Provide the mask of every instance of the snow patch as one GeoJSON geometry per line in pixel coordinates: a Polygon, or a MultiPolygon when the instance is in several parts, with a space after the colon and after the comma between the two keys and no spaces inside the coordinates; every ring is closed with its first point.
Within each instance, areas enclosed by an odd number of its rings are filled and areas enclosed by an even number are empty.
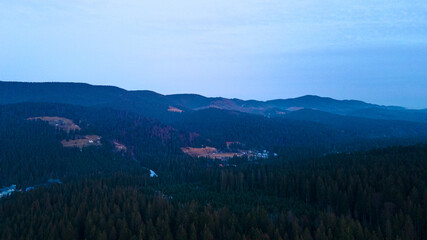
{"type": "Polygon", "coordinates": [[[2,188],[0,190],[0,198],[9,196],[10,195],[14,192],[15,192],[16,186],[17,185],[11,185],[10,187],[2,188]]]}
{"type": "Polygon", "coordinates": [[[150,169],[150,176],[151,178],[158,177],[158,176],[154,171],[150,169]]]}

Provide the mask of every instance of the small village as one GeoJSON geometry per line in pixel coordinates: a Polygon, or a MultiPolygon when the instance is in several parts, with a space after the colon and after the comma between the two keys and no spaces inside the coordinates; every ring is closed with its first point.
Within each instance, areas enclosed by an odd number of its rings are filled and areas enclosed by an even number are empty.
{"type": "Polygon", "coordinates": [[[9,187],[0,188],[0,198],[6,197],[10,195],[14,192],[15,192],[16,188],[16,185],[12,185],[9,187]]]}
{"type": "Polygon", "coordinates": [[[267,150],[258,151],[256,150],[237,150],[231,151],[230,149],[227,151],[218,150],[217,148],[207,146],[202,148],[194,148],[190,147],[180,148],[186,154],[196,158],[204,158],[215,159],[219,160],[226,161],[234,157],[246,157],[249,159],[247,160],[267,159],[270,157],[278,157],[277,153],[271,153],[267,150]]]}

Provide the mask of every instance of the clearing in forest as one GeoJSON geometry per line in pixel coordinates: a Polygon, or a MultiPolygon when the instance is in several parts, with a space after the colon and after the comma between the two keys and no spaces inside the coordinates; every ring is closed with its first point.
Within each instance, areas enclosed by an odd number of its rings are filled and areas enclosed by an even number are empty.
{"type": "Polygon", "coordinates": [[[181,113],[184,111],[182,110],[172,106],[169,106],[168,111],[170,112],[174,112],[181,113]]]}
{"type": "Polygon", "coordinates": [[[180,149],[185,153],[193,157],[202,157],[214,159],[227,159],[235,157],[235,156],[240,157],[244,155],[243,153],[237,152],[219,152],[216,148],[207,146],[203,148],[184,147],[180,149]]]}
{"type": "Polygon", "coordinates": [[[85,136],[76,136],[76,139],[70,140],[62,140],[61,142],[63,146],[64,147],[68,147],[72,148],[73,147],[77,147],[81,149],[84,147],[93,146],[100,146],[102,145],[101,141],[100,143],[101,137],[97,135],[87,135],[85,136]]]}
{"type": "Polygon", "coordinates": [[[67,132],[78,130],[81,130],[81,128],[77,125],[70,119],[65,118],[61,117],[53,116],[44,116],[42,117],[36,117],[28,118],[28,120],[40,120],[48,122],[49,124],[61,129],[67,132]]]}
{"type": "Polygon", "coordinates": [[[114,146],[116,151],[119,152],[123,152],[121,151],[126,152],[127,152],[127,147],[123,144],[120,143],[116,141],[113,141],[114,146]]]}

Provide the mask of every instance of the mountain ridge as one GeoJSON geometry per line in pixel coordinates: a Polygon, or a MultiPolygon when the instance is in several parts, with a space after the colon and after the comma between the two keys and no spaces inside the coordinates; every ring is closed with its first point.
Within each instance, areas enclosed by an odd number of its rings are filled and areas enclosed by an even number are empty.
{"type": "MultiPolygon", "coordinates": [[[[200,94],[194,93],[185,93],[163,94],[150,90],[127,90],[123,88],[111,85],[95,85],[87,83],[79,82],[30,82],[8,81],[0,81],[0,85],[3,89],[5,87],[9,87],[12,85],[31,85],[39,87],[50,85],[60,86],[59,85],[68,87],[73,86],[90,88],[107,89],[113,89],[119,92],[150,94],[151,95],[156,95],[160,97],[174,98],[183,97],[191,97],[201,99],[206,99],[217,100],[224,99],[248,103],[266,103],[280,101],[296,101],[308,99],[314,100],[346,102],[358,102],[358,103],[392,108],[393,107],[408,109],[408,108],[397,106],[391,106],[374,104],[365,102],[361,100],[347,99],[338,99],[316,95],[309,94],[298,97],[290,98],[282,98],[266,100],[262,100],[250,99],[246,100],[238,98],[214,97],[207,97],[200,94]]],[[[427,111],[427,109],[419,109],[422,111],[427,111]]],[[[4,91],[0,92],[4,94],[4,91]]]]}
{"type": "Polygon", "coordinates": [[[208,97],[197,94],[172,94],[166,95],[148,90],[133,90],[129,91],[118,87],[105,85],[93,85],[85,83],[78,83],[46,82],[42,83],[28,82],[8,82],[0,81],[0,104],[7,104],[23,102],[55,102],[88,106],[102,106],[128,110],[145,114],[151,117],[169,118],[171,113],[166,112],[171,106],[186,111],[195,111],[208,108],[216,108],[236,111],[271,117],[281,117],[285,114],[302,109],[313,109],[339,115],[388,120],[400,120],[427,123],[427,111],[423,110],[408,109],[396,106],[386,106],[364,102],[359,100],[339,100],[328,97],[323,97],[315,95],[305,95],[297,98],[275,99],[265,101],[251,100],[244,100],[236,98],[208,97]]]}

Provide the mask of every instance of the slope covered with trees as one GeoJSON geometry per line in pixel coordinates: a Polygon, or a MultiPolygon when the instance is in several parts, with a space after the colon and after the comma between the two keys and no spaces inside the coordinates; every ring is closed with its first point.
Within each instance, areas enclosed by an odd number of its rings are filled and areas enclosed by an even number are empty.
{"type": "Polygon", "coordinates": [[[163,170],[162,174],[168,174],[170,178],[151,179],[137,173],[122,172],[108,176],[71,180],[67,183],[23,194],[18,194],[0,201],[1,239],[204,239],[425,239],[427,226],[427,212],[425,208],[427,201],[427,146],[420,145],[411,147],[397,147],[350,154],[336,154],[304,162],[282,161],[277,164],[242,164],[233,168],[207,167],[204,161],[184,166],[202,174],[191,179],[182,175],[183,168],[174,160],[168,161],[169,168],[163,170]]]}
{"type": "Polygon", "coordinates": [[[249,148],[274,150],[286,154],[297,152],[311,151],[316,154],[334,151],[352,151],[396,144],[411,144],[427,140],[427,124],[401,121],[374,120],[361,118],[340,116],[313,110],[302,110],[288,114],[280,118],[269,118],[261,116],[233,111],[211,108],[192,112],[180,114],[170,125],[178,129],[196,132],[210,140],[215,147],[224,148],[227,141],[238,141],[244,144],[249,148]]]}
{"type": "Polygon", "coordinates": [[[190,137],[188,133],[178,131],[155,120],[143,117],[139,115],[127,112],[108,109],[99,109],[52,103],[48,104],[26,103],[0,106],[0,187],[12,184],[33,184],[51,178],[59,178],[99,171],[111,172],[141,164],[148,167],[153,166],[167,156],[182,155],[180,147],[191,144],[190,137]],[[91,135],[93,134],[101,136],[102,146],[81,149],[75,148],[64,148],[61,144],[62,139],[73,139],[80,135],[91,135]],[[68,133],[45,122],[30,120],[26,118],[38,116],[59,116],[68,118],[81,126],[81,130],[72,131],[68,133]],[[113,141],[119,142],[127,147],[127,152],[118,152],[114,150],[113,141]]]}
{"type": "MultiPolygon", "coordinates": [[[[0,106],[0,187],[16,184],[18,189],[30,186],[40,186],[34,190],[13,193],[0,199],[0,239],[292,239],[427,239],[427,125],[421,121],[415,122],[371,119],[338,115],[311,109],[304,109],[272,117],[229,110],[237,107],[256,109],[262,106],[265,102],[205,98],[201,96],[185,95],[166,96],[146,91],[127,91],[112,87],[66,84],[56,93],[52,92],[58,85],[53,83],[40,86],[41,95],[27,96],[34,89],[31,84],[17,85],[18,94],[1,95],[0,103],[19,102],[0,106]],[[189,157],[180,148],[210,146],[223,151],[229,150],[226,142],[234,142],[231,147],[254,151],[266,149],[279,154],[268,159],[260,158],[236,157],[225,160],[189,157]],[[61,140],[75,140],[88,135],[101,136],[100,144],[79,148],[68,148],[61,145],[61,140]],[[37,118],[43,116],[60,117],[79,125],[68,131],[37,118]],[[178,101],[183,112],[168,112],[167,108],[178,101]],[[50,178],[62,180],[63,184],[42,185],[50,178]],[[223,109],[205,107],[221,103],[223,109]],[[149,169],[155,170],[158,177],[151,177],[149,169]],[[355,150],[378,148],[370,151],[354,152],[355,150]],[[377,148],[391,145],[403,145],[399,147],[377,148]]],[[[354,101],[336,103],[334,99],[320,99],[317,106],[327,107],[330,102],[345,110],[349,106],[366,107],[366,103],[354,101]]],[[[318,98],[309,97],[290,101],[278,101],[273,104],[294,104],[318,98]]]]}
{"type": "Polygon", "coordinates": [[[296,98],[269,100],[271,101],[264,101],[232,99],[217,97],[210,98],[195,94],[182,94],[164,95],[149,91],[129,91],[111,86],[97,86],[81,83],[38,83],[4,82],[0,81],[0,104],[7,104],[27,102],[40,102],[61,103],[97,107],[111,107],[120,110],[132,111],[150,117],[165,119],[173,118],[174,114],[167,111],[170,105],[188,111],[210,108],[238,111],[258,115],[274,117],[280,117],[284,114],[301,108],[318,110],[334,114],[384,120],[400,120],[427,123],[427,112],[420,110],[412,110],[399,107],[377,105],[355,100],[338,100],[326,97],[313,96],[309,95],[296,98]]]}

